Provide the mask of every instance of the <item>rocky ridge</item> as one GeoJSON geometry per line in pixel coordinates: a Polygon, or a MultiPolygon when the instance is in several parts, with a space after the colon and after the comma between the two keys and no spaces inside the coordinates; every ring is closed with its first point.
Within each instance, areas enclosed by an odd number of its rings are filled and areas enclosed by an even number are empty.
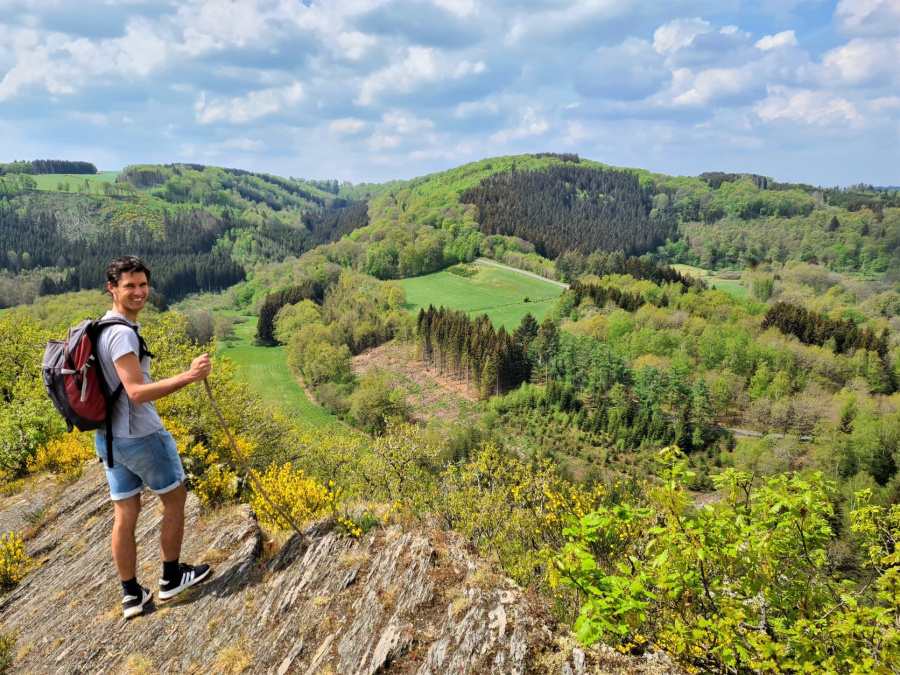
{"type": "MultiPolygon", "coordinates": [[[[101,466],[92,462],[79,481],[62,489],[46,477],[17,494],[0,499],[0,529],[26,530],[27,550],[35,565],[18,586],[0,599],[0,623],[5,631],[18,631],[13,669],[17,673],[245,673],[371,675],[384,672],[408,674],[481,673],[648,673],[675,672],[669,664],[622,656],[611,650],[584,650],[555,627],[541,601],[522,592],[484,562],[460,536],[421,526],[376,528],[358,540],[338,535],[328,521],[309,526],[304,540],[294,534],[276,553],[268,553],[251,509],[243,505],[204,514],[196,498],[190,494],[184,561],[210,561],[215,575],[171,602],[148,604],[143,615],[127,621],[121,617],[120,596],[108,544],[113,515],[101,466]]],[[[157,537],[161,512],[153,495],[145,492],[138,532],[139,581],[155,590],[159,570],[157,537]]]]}

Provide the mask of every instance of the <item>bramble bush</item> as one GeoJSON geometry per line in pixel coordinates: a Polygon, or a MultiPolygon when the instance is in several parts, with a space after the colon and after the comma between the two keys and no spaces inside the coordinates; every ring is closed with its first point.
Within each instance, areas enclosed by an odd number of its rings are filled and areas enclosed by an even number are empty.
{"type": "Polygon", "coordinates": [[[662,450],[662,486],[650,492],[647,504],[624,503],[597,509],[571,521],[564,533],[568,541],[555,561],[558,580],[580,591],[586,599],[574,628],[585,644],[604,640],[627,652],[648,643],[664,650],[692,672],[746,673],[757,672],[816,672],[839,673],[897,672],[900,661],[900,554],[894,546],[900,536],[900,505],[887,509],[869,505],[865,494],[861,495],[861,507],[851,514],[852,530],[868,555],[866,577],[857,582],[841,578],[829,566],[828,545],[834,538],[833,486],[818,473],[778,475],[755,486],[752,475],[731,469],[714,478],[723,500],[694,509],[686,487],[692,478],[686,458],[675,446],[662,450]],[[614,558],[600,556],[606,543],[624,529],[631,533],[629,548],[614,558]]]}

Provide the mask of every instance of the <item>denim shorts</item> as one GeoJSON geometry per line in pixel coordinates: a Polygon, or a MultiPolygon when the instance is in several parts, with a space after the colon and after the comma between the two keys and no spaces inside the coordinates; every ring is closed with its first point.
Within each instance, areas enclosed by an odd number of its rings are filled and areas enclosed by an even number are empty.
{"type": "Polygon", "coordinates": [[[115,501],[129,498],[142,492],[145,486],[158,494],[166,493],[178,487],[186,476],[177,450],[177,446],[171,434],[164,429],[142,437],[136,438],[113,438],[113,454],[114,468],[109,468],[107,458],[105,433],[99,429],[95,435],[95,445],[98,456],[103,460],[110,488],[111,498],[115,501]]]}

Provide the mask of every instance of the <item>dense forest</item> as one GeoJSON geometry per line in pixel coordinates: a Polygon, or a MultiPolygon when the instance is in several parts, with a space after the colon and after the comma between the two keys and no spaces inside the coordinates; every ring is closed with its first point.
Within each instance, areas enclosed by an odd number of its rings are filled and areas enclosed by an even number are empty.
{"type": "MultiPolygon", "coordinates": [[[[224,170],[196,165],[171,165],[162,167],[127,167],[114,183],[84,184],[77,193],[38,190],[29,173],[13,173],[0,180],[0,245],[3,273],[0,283],[0,308],[31,301],[37,296],[100,287],[107,261],[125,249],[143,257],[155,268],[155,291],[169,300],[177,300],[193,292],[222,290],[245,278],[246,267],[259,262],[283,260],[339,238],[368,223],[366,203],[348,200],[304,183],[234,169],[224,170]]],[[[36,166],[41,169],[85,168],[44,163],[36,166]]]]}
{"type": "Polygon", "coordinates": [[[10,173],[29,174],[75,174],[90,175],[97,174],[97,168],[93,163],[81,161],[59,160],[51,160],[14,161],[9,163],[0,163],[0,176],[10,173]]]}
{"type": "Polygon", "coordinates": [[[564,163],[541,171],[517,171],[514,164],[508,174],[494,174],[460,196],[460,202],[474,204],[478,209],[477,219],[482,232],[489,235],[496,234],[519,237],[534,244],[536,252],[544,257],[555,258],[564,251],[578,251],[586,255],[598,250],[610,252],[621,251],[630,257],[653,251],[668,239],[675,239],[677,234],[675,218],[651,217],[653,189],[642,186],[636,175],[627,171],[608,170],[564,163]]]}

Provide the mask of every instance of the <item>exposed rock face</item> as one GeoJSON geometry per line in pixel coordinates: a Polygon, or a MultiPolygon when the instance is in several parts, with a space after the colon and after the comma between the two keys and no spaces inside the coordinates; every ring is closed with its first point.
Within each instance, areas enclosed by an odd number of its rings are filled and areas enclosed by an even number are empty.
{"type": "MultiPolygon", "coordinates": [[[[93,464],[80,481],[55,496],[53,488],[38,489],[36,499],[49,505],[28,544],[28,552],[39,565],[0,604],[0,622],[5,630],[18,630],[16,672],[87,673],[198,673],[225,672],[372,675],[376,673],[511,673],[666,672],[667,666],[601,652],[586,652],[552,632],[544,611],[496,574],[456,535],[425,529],[377,528],[360,540],[338,536],[326,522],[308,528],[306,541],[294,535],[273,557],[262,554],[260,533],[251,510],[245,505],[202,516],[197,499],[189,496],[187,533],[183,561],[212,563],[214,576],[170,602],[147,604],[144,614],[127,622],[121,615],[120,592],[108,544],[113,515],[101,466],[93,464]]],[[[138,580],[155,592],[160,568],[157,540],[160,516],[156,498],[147,492],[138,531],[138,580]]],[[[0,520],[9,529],[23,528],[23,493],[7,499],[0,520]]]]}

